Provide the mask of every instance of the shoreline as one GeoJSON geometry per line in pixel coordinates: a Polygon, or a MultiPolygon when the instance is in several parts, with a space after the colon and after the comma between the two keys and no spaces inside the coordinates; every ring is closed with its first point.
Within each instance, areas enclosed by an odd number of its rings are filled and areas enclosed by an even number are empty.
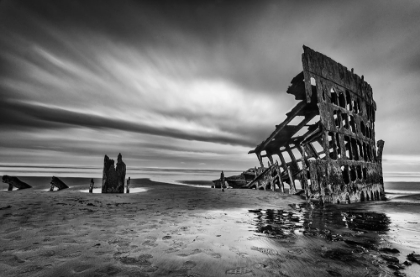
{"type": "MultiPolygon", "coordinates": [[[[145,188],[145,192],[129,194],[93,194],[78,192],[79,188],[86,189],[88,184],[84,178],[78,178],[69,189],[56,192],[46,192],[33,189],[0,193],[2,200],[0,207],[0,271],[9,276],[52,276],[77,274],[77,276],[222,276],[236,274],[248,276],[359,276],[387,274],[392,275],[396,270],[388,268],[389,263],[382,258],[379,249],[392,246],[400,250],[401,254],[388,254],[404,262],[408,253],[414,250],[408,246],[419,244],[417,233],[409,234],[414,226],[418,228],[418,203],[406,203],[396,200],[369,202],[345,205],[327,205],[323,207],[311,207],[300,196],[287,195],[276,192],[232,189],[224,192],[198,187],[157,182],[147,179],[132,179],[131,187],[145,188]],[[374,219],[382,229],[363,230],[362,221],[374,219]],[[406,221],[401,215],[409,216],[406,221]]],[[[412,276],[419,276],[420,265],[414,264],[399,272],[412,276]]],[[[38,180],[42,187],[45,180],[38,180]]]]}

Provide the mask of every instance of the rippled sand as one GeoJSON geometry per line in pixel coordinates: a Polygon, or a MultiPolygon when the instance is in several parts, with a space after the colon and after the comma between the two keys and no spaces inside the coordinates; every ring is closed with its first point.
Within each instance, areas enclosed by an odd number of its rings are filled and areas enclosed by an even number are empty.
{"type": "Polygon", "coordinates": [[[79,191],[88,188],[89,180],[67,180],[72,189],[55,192],[42,191],[39,185],[25,191],[0,192],[0,275],[5,276],[221,276],[229,275],[250,276],[392,276],[396,272],[410,276],[420,276],[420,265],[415,264],[399,270],[390,267],[403,264],[408,254],[414,251],[420,252],[419,231],[420,227],[419,206],[416,196],[406,199],[347,205],[318,207],[307,204],[299,197],[265,191],[245,190],[228,190],[224,192],[214,189],[171,185],[142,179],[132,181],[133,186],[145,190],[134,194],[90,194],[79,191]],[[387,249],[396,248],[400,253],[389,253],[387,249]],[[391,261],[397,257],[398,263],[391,261]]]}

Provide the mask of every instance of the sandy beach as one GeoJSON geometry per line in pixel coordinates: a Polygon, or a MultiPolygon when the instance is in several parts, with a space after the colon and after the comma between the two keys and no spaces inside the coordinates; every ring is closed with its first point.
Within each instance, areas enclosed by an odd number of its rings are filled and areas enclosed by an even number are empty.
{"type": "MultiPolygon", "coordinates": [[[[90,179],[80,178],[62,178],[71,188],[56,192],[45,191],[48,187],[47,178],[21,177],[23,181],[35,183],[32,189],[11,192],[0,191],[0,276],[223,276],[227,275],[252,276],[395,276],[420,276],[420,265],[403,266],[406,256],[413,251],[420,252],[419,196],[396,198],[391,200],[348,205],[334,205],[321,207],[309,206],[303,198],[269,191],[241,190],[227,190],[223,192],[205,187],[182,186],[155,182],[145,179],[132,179],[132,187],[143,188],[143,192],[126,194],[91,194],[80,191],[86,189],[90,179]],[[393,248],[397,248],[400,253],[390,253],[393,248]],[[398,270],[396,264],[406,268],[398,270]],[[399,262],[389,262],[396,258],[399,262]]],[[[95,179],[95,184],[100,184],[99,179],[95,179]]]]}

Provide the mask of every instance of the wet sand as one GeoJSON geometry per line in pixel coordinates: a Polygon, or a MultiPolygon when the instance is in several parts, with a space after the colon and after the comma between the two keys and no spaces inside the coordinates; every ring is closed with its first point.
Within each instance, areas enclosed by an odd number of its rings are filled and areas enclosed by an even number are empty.
{"type": "Polygon", "coordinates": [[[214,184],[212,181],[200,180],[179,180],[178,182],[182,184],[192,185],[199,186],[206,186],[208,188],[215,185],[214,184]]]}
{"type": "Polygon", "coordinates": [[[145,188],[143,192],[128,194],[90,194],[79,191],[87,188],[90,179],[62,178],[71,188],[63,191],[51,192],[44,191],[48,186],[47,178],[19,178],[32,185],[32,189],[10,192],[0,191],[0,271],[2,276],[227,276],[233,275],[246,276],[394,276],[395,271],[408,276],[420,276],[420,265],[414,264],[402,270],[394,269],[406,260],[406,255],[414,251],[420,253],[419,231],[420,227],[418,196],[386,201],[347,205],[316,207],[307,204],[302,198],[268,191],[242,190],[221,190],[159,183],[144,179],[132,179],[132,187],[145,188]],[[385,248],[397,248],[401,253],[386,253],[385,248]],[[391,262],[396,257],[400,263],[391,262]]]}

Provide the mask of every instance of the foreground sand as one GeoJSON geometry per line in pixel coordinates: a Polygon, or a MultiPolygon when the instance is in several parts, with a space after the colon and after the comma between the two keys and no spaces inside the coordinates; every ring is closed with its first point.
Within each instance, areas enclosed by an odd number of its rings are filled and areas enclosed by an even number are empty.
{"type": "MultiPolygon", "coordinates": [[[[0,276],[219,276],[232,275],[255,276],[392,276],[396,272],[405,273],[409,276],[420,276],[420,266],[415,264],[401,271],[388,268],[389,263],[380,256],[385,254],[377,250],[382,247],[397,247],[395,243],[387,241],[387,228],[390,222],[379,213],[363,213],[359,223],[373,219],[378,226],[367,232],[361,224],[352,226],[353,218],[361,217],[358,211],[348,212],[347,206],[325,209],[312,209],[299,197],[264,191],[238,190],[221,190],[157,183],[145,179],[133,181],[134,186],[146,188],[146,192],[134,194],[95,194],[81,193],[76,185],[70,189],[53,193],[34,189],[0,193],[0,276]]],[[[401,264],[405,259],[405,255],[413,249],[405,248],[401,254],[386,254],[399,258],[401,264]]]]}

